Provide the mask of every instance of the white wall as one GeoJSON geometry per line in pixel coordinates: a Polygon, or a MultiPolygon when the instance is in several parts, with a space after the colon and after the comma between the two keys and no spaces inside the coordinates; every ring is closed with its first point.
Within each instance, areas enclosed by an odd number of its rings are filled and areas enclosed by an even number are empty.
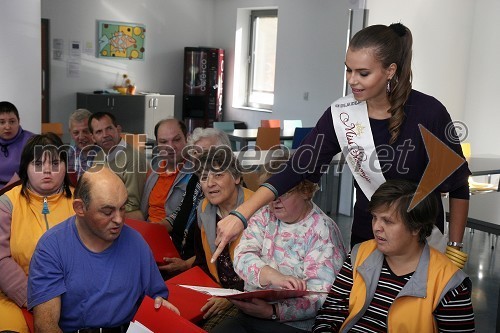
{"type": "Polygon", "coordinates": [[[40,7],[40,0],[17,0],[5,5],[7,1],[3,1],[0,12],[0,25],[2,29],[0,36],[0,45],[2,45],[2,52],[0,52],[0,101],[6,100],[12,102],[19,109],[22,127],[36,133],[40,132],[41,108],[41,32],[40,7]]]}
{"type": "Polygon", "coordinates": [[[500,29],[500,2],[496,0],[442,0],[438,1],[432,0],[404,1],[394,0],[367,0],[367,7],[369,11],[369,24],[381,23],[385,24],[400,21],[412,29],[414,40],[414,88],[434,96],[443,102],[454,120],[464,121],[469,133],[465,140],[470,142],[473,155],[480,154],[493,154],[500,155],[500,148],[497,129],[500,119],[496,98],[498,94],[498,77],[500,77],[500,66],[498,66],[498,55],[500,51],[500,41],[498,37],[500,29]]]}
{"type": "MultiPolygon", "coordinates": [[[[117,81],[118,76],[126,71],[137,86],[137,91],[148,91],[175,95],[176,117],[181,117],[183,65],[184,46],[211,45],[214,17],[213,1],[201,0],[149,0],[145,1],[125,0],[41,0],[42,18],[50,18],[50,39],[59,38],[64,39],[65,55],[63,60],[51,60],[51,121],[67,123],[68,116],[76,107],[76,92],[90,92],[97,90],[110,88],[116,83],[121,83],[121,79],[117,81]],[[106,20],[146,24],[145,61],[117,60],[109,60],[95,57],[96,39],[96,20],[106,20]],[[87,42],[91,42],[94,48],[90,54],[82,53],[80,78],[68,77],[68,59],[69,45],[72,40],[80,40],[83,49],[87,42]]],[[[69,138],[66,132],[65,140],[69,138]]]]}
{"type": "Polygon", "coordinates": [[[467,91],[465,101],[465,120],[470,132],[468,141],[470,141],[473,154],[493,154],[500,155],[500,149],[499,140],[500,108],[498,103],[500,70],[499,60],[500,48],[500,0],[475,0],[476,7],[473,13],[474,26],[472,32],[472,42],[469,46],[471,53],[470,64],[468,68],[466,86],[467,91]]]}
{"type": "Polygon", "coordinates": [[[250,128],[259,126],[261,119],[302,119],[304,126],[313,126],[319,117],[334,100],[342,95],[346,33],[348,22],[348,12],[349,4],[357,6],[357,1],[337,0],[276,0],[272,1],[246,0],[215,0],[214,42],[226,50],[225,65],[224,119],[246,121],[250,128]],[[237,8],[257,8],[267,6],[278,6],[278,35],[275,90],[275,101],[272,113],[259,112],[232,108],[232,95],[236,18],[237,8]],[[303,97],[304,92],[309,92],[309,100],[305,101],[303,97]]]}
{"type": "Polygon", "coordinates": [[[389,0],[367,0],[367,6],[369,13],[368,25],[379,24],[387,25],[396,22],[400,22],[407,26],[412,32],[414,42],[413,53],[413,87],[440,100],[447,108],[454,120],[464,120],[467,70],[469,59],[469,49],[472,26],[472,17],[470,13],[474,11],[474,3],[469,0],[425,0],[411,1],[389,0]]]}
{"type": "Polygon", "coordinates": [[[16,0],[3,7],[0,15],[3,24],[20,28],[23,33],[12,35],[2,34],[2,45],[14,45],[23,49],[16,52],[2,52],[1,59],[2,73],[10,73],[12,77],[2,81],[2,94],[20,106],[21,114],[29,112],[37,117],[23,117],[23,126],[37,131],[39,124],[39,17],[35,17],[41,1],[42,17],[51,19],[51,38],[63,38],[67,48],[70,40],[92,41],[95,48],[95,19],[103,19],[145,23],[148,30],[146,58],[145,62],[96,59],[93,55],[83,55],[80,79],[67,78],[66,61],[51,61],[52,70],[51,121],[66,121],[68,114],[75,109],[75,92],[106,88],[114,84],[117,73],[128,71],[137,83],[139,91],[156,91],[176,95],[176,115],[180,117],[182,88],[183,46],[205,45],[224,48],[226,52],[224,107],[225,118],[246,121],[251,128],[257,126],[261,118],[302,119],[306,126],[313,125],[327,106],[342,93],[345,32],[347,24],[347,9],[366,6],[369,11],[368,24],[402,22],[412,30],[414,38],[414,87],[441,100],[455,120],[464,120],[469,128],[469,138],[474,153],[487,153],[500,154],[495,125],[499,123],[500,112],[496,111],[496,91],[499,68],[497,56],[500,52],[500,41],[498,37],[500,4],[498,0],[419,0],[411,1],[389,0],[170,0],[16,0]],[[279,10],[279,33],[275,107],[273,113],[254,112],[231,108],[235,32],[237,8],[277,6],[279,10]],[[309,102],[302,99],[305,91],[309,92],[309,102]]]}
{"type": "MultiPolygon", "coordinates": [[[[95,20],[100,19],[145,23],[147,29],[145,61],[105,60],[94,56],[95,52],[82,55],[80,78],[69,78],[67,70],[67,53],[63,61],[51,60],[51,120],[66,122],[68,116],[76,107],[75,91],[87,92],[110,87],[114,84],[119,73],[128,72],[137,85],[139,91],[156,91],[176,95],[176,116],[181,116],[182,94],[183,46],[205,45],[224,48],[226,52],[224,106],[225,118],[246,121],[251,128],[257,126],[260,119],[278,118],[285,119],[303,119],[306,126],[313,125],[321,114],[342,91],[344,46],[348,15],[347,1],[317,0],[281,0],[277,1],[229,0],[182,0],[151,0],[139,2],[131,0],[85,0],[42,0],[42,17],[50,19],[51,27],[51,39],[63,38],[68,52],[70,40],[79,40],[83,47],[88,40],[95,46],[95,20]],[[232,83],[236,11],[238,7],[271,6],[279,6],[278,51],[275,106],[273,114],[231,109],[232,83]],[[309,101],[303,101],[303,92],[309,92],[309,101]]],[[[357,4],[357,0],[349,2],[357,4]]]]}

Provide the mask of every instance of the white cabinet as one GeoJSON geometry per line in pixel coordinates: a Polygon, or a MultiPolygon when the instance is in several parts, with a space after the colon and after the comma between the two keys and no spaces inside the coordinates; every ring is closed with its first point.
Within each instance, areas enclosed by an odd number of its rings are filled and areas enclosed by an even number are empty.
{"type": "Polygon", "coordinates": [[[77,93],[77,108],[83,108],[87,109],[93,113],[106,111],[111,113],[116,117],[118,124],[122,126],[122,131],[137,134],[146,133],[149,139],[154,139],[154,126],[161,119],[174,117],[174,95],[162,95],[158,94],[136,95],[95,94],[90,93],[77,93]]]}

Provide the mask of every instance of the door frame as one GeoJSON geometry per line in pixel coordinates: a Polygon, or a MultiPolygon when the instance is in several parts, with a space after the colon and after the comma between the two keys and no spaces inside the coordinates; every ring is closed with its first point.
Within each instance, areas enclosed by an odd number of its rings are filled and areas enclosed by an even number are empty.
{"type": "Polygon", "coordinates": [[[42,18],[41,21],[41,122],[50,122],[50,51],[50,37],[49,39],[50,24],[49,19],[42,18]]]}

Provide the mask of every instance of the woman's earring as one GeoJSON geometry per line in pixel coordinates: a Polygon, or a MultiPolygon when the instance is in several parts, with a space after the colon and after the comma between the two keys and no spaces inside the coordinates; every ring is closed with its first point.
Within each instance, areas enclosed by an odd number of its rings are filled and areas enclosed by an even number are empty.
{"type": "Polygon", "coordinates": [[[392,92],[391,91],[390,80],[391,82],[390,78],[387,82],[387,84],[386,91],[388,95],[392,92]]]}

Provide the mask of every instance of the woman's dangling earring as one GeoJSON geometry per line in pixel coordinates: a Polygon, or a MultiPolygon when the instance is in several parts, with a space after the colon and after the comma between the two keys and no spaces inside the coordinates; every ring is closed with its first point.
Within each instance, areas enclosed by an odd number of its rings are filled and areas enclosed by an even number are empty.
{"type": "Polygon", "coordinates": [[[391,88],[390,83],[391,79],[390,78],[387,82],[387,85],[386,90],[388,96],[391,92],[391,88]]]}

